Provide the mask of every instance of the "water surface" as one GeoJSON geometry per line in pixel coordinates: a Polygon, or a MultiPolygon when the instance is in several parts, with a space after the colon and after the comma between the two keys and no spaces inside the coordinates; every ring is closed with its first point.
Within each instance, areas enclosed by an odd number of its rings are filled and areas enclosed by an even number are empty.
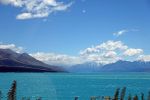
{"type": "Polygon", "coordinates": [[[74,96],[79,96],[81,100],[89,100],[90,95],[91,96],[99,96],[108,95],[113,96],[116,88],[121,87],[119,88],[126,86],[127,88],[127,94],[132,93],[133,95],[137,93],[139,94],[142,92],[146,94],[150,89],[150,73],[95,73],[81,74],[61,73],[0,73],[0,89],[3,93],[6,98],[6,93],[7,93],[13,80],[17,80],[17,98],[19,99],[22,97],[32,97],[32,99],[30,100],[35,100],[35,97],[39,97],[39,96],[43,98],[42,100],[73,100],[74,96]]]}

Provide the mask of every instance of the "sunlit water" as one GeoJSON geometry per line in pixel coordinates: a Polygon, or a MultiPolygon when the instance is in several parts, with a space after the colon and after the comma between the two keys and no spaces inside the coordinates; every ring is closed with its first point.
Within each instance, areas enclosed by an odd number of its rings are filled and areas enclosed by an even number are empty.
{"type": "Polygon", "coordinates": [[[85,74],[81,74],[61,73],[0,73],[0,89],[3,93],[3,97],[4,97],[8,96],[6,95],[8,91],[13,80],[17,80],[17,96],[18,100],[20,100],[22,96],[23,97],[31,97],[31,100],[35,100],[36,97],[42,97],[42,100],[74,100],[74,96],[79,96],[80,100],[89,100],[90,96],[109,96],[107,95],[113,96],[116,88],[120,87],[121,88],[125,86],[127,87],[127,92],[126,94],[132,93],[132,95],[138,94],[138,95],[142,92],[146,94],[147,94],[150,89],[150,73],[98,73],[90,74],[92,73],[85,74]]]}

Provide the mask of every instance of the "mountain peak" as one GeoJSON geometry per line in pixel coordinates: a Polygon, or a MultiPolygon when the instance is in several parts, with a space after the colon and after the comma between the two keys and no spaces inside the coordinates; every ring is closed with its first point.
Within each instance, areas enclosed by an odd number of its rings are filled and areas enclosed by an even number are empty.
{"type": "Polygon", "coordinates": [[[0,71],[4,71],[2,70],[7,69],[8,71],[8,68],[10,72],[11,71],[10,69],[14,70],[13,69],[14,67],[16,71],[17,70],[19,69],[21,72],[22,70],[20,69],[24,69],[23,72],[24,70],[28,71],[30,70],[31,71],[53,71],[51,72],[55,71],[57,72],[61,71],[62,73],[63,69],[62,68],[55,66],[48,65],[34,58],[28,54],[26,53],[17,53],[12,50],[8,49],[0,49],[0,71]]]}

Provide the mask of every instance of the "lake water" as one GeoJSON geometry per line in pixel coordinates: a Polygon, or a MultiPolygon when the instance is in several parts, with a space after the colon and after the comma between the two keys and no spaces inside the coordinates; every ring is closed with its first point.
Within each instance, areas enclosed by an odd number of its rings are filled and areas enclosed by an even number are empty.
{"type": "Polygon", "coordinates": [[[3,93],[3,96],[7,97],[6,96],[7,93],[13,80],[17,80],[17,96],[18,100],[22,97],[31,97],[31,100],[35,100],[35,97],[39,96],[42,97],[42,100],[74,100],[74,96],[80,96],[79,100],[89,100],[90,96],[106,96],[108,95],[113,96],[116,89],[116,88],[120,87],[121,88],[125,86],[127,87],[127,92],[126,94],[132,93],[133,95],[137,93],[138,95],[142,92],[146,94],[147,94],[150,89],[150,73],[96,73],[92,74],[92,73],[85,74],[81,74],[61,73],[0,73],[0,89],[3,93]]]}

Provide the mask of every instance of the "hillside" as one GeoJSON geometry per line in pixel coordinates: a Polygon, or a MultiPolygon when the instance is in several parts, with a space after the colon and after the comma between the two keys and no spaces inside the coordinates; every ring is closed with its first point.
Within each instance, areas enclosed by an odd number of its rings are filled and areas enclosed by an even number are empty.
{"type": "Polygon", "coordinates": [[[62,72],[65,70],[61,68],[61,67],[49,65],[42,62],[38,60],[37,60],[26,53],[17,53],[9,49],[0,49],[0,72],[62,72]]]}

